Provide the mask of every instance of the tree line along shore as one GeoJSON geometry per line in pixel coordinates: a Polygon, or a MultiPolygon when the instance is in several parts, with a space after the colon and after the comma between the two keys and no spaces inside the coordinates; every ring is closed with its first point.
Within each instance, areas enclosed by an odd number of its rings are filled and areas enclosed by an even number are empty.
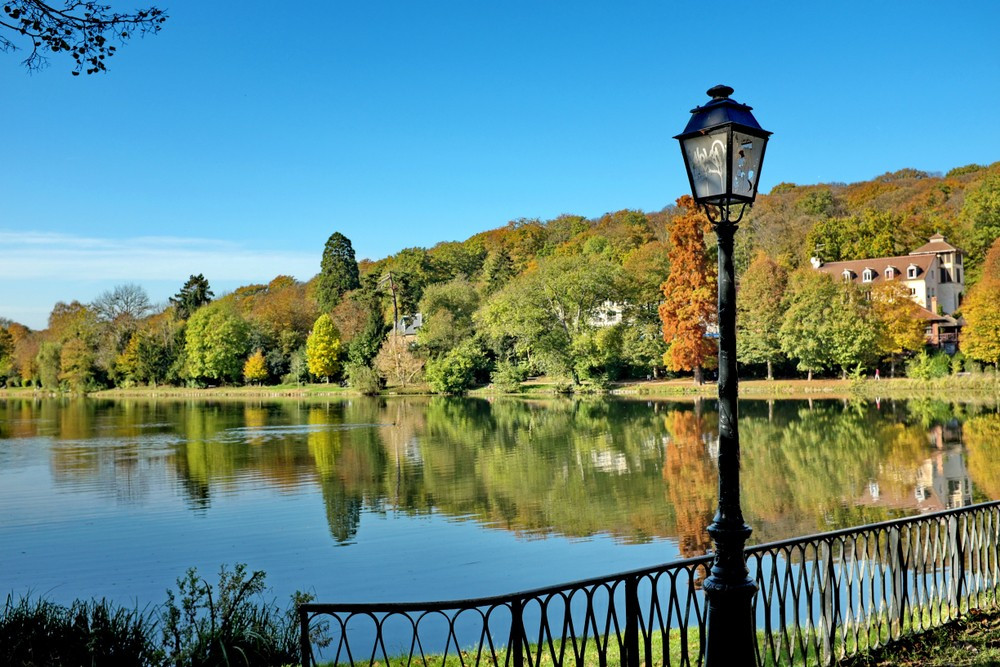
{"type": "MultiPolygon", "coordinates": [[[[674,392],[672,378],[706,379],[715,367],[716,261],[712,228],[687,196],[657,212],[622,210],[592,219],[566,214],[550,220],[518,220],[460,241],[407,249],[380,260],[357,260],[350,240],[338,231],[326,242],[317,276],[303,282],[286,275],[216,296],[204,274],[192,275],[166,305],[154,306],[141,285],[121,284],[88,303],[56,303],[43,330],[0,318],[0,387],[76,393],[148,387],[186,389],[252,386],[249,391],[295,392],[312,383],[348,386],[353,393],[428,391],[452,394],[476,389],[512,393],[538,391],[528,379],[544,375],[546,387],[556,392],[621,391],[674,392]]],[[[739,357],[743,377],[839,377],[846,380],[899,375],[922,381],[953,376],[965,386],[983,386],[983,373],[1000,360],[1000,162],[987,167],[968,165],[939,176],[906,168],[855,184],[779,185],[760,198],[737,235],[739,357]],[[901,282],[861,285],[815,270],[809,260],[819,254],[825,262],[905,254],[939,232],[964,253],[966,293],[954,318],[963,325],[956,350],[946,353],[927,345],[927,322],[901,282]]]]}

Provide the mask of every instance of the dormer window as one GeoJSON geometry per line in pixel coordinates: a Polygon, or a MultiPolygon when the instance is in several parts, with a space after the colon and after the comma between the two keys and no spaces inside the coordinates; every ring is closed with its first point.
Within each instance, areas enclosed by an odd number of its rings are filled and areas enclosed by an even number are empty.
{"type": "Polygon", "coordinates": [[[916,279],[918,272],[918,267],[911,264],[907,269],[907,279],[916,279]]]}
{"type": "Polygon", "coordinates": [[[872,282],[875,274],[874,270],[870,268],[866,268],[863,272],[862,276],[863,278],[863,282],[868,283],[872,282]]]}
{"type": "Polygon", "coordinates": [[[895,277],[897,272],[894,267],[891,266],[886,268],[885,272],[885,276],[886,280],[893,280],[895,277]]]}
{"type": "Polygon", "coordinates": [[[848,269],[845,269],[842,273],[842,274],[844,281],[852,281],[854,276],[854,273],[848,269]]]}

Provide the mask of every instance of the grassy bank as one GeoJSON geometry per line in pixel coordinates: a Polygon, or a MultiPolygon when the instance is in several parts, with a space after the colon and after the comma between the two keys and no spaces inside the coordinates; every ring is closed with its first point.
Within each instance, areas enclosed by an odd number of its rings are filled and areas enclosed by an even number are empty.
{"type": "MultiPolygon", "coordinates": [[[[874,380],[813,379],[741,380],[740,397],[756,399],[801,398],[926,398],[949,401],[1000,403],[1000,375],[991,372],[926,380],[905,378],[874,380]]],[[[120,388],[92,392],[86,395],[93,398],[179,398],[209,400],[220,399],[317,399],[358,396],[360,392],[337,384],[288,384],[265,386],[234,386],[199,388],[165,386],[120,388]]],[[[697,386],[689,379],[619,382],[602,389],[585,385],[571,393],[565,382],[543,377],[523,383],[519,392],[498,392],[491,386],[476,388],[467,393],[471,397],[509,396],[538,398],[565,395],[610,395],[626,397],[679,398],[713,397],[717,395],[717,386],[710,381],[697,386]]],[[[79,396],[68,392],[56,392],[28,387],[24,388],[0,388],[0,398],[54,398],[79,396]]],[[[415,395],[433,395],[426,384],[416,384],[406,387],[388,387],[379,393],[383,396],[415,395]]]]}

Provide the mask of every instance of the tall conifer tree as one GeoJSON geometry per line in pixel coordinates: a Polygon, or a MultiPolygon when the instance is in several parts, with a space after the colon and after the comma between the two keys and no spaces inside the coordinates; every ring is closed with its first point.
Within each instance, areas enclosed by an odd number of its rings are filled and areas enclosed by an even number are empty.
{"type": "Polygon", "coordinates": [[[344,293],[360,287],[359,272],[354,250],[350,240],[340,232],[336,232],[327,239],[321,262],[321,268],[316,291],[316,300],[322,311],[329,312],[339,303],[344,293]]]}

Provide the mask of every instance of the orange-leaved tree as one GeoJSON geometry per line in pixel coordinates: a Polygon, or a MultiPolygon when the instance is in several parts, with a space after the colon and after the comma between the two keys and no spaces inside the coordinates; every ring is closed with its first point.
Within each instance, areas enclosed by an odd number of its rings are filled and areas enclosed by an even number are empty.
{"type": "Polygon", "coordinates": [[[693,370],[695,384],[702,383],[702,368],[715,366],[716,344],[706,337],[709,326],[715,323],[717,318],[717,300],[716,268],[707,260],[704,236],[708,221],[690,196],[682,196],[677,202],[681,214],[673,220],[670,232],[669,275],[661,287],[665,300],[659,305],[659,314],[663,327],[664,339],[670,347],[664,355],[664,363],[674,371],[693,370]]]}

